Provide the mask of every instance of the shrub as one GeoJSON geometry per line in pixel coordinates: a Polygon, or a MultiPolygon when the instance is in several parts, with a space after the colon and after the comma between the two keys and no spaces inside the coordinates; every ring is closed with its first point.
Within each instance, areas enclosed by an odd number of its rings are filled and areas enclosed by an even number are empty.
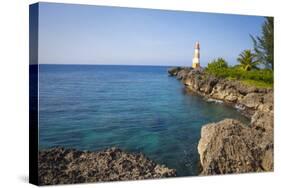
{"type": "Polygon", "coordinates": [[[248,71],[241,69],[241,66],[237,65],[238,66],[229,67],[227,62],[223,59],[219,58],[209,63],[205,70],[206,73],[221,78],[225,78],[234,80],[247,81],[247,83],[250,83],[258,85],[272,85],[273,83],[274,76],[273,75],[273,71],[269,69],[253,69],[251,70],[247,69],[248,71]]]}
{"type": "Polygon", "coordinates": [[[218,58],[212,61],[213,62],[208,63],[208,66],[206,68],[206,72],[215,76],[219,77],[223,77],[227,76],[225,74],[225,70],[229,69],[228,68],[228,63],[222,58],[218,58]]]}
{"type": "Polygon", "coordinates": [[[273,71],[271,70],[265,69],[257,70],[245,71],[237,67],[231,67],[227,68],[223,67],[225,68],[215,69],[206,69],[206,72],[217,77],[223,78],[227,78],[239,80],[250,80],[261,81],[263,82],[272,84],[273,82],[273,71]]]}
{"type": "Polygon", "coordinates": [[[213,72],[211,71],[215,72],[213,71],[218,71],[223,68],[228,68],[228,63],[222,58],[218,58],[209,63],[208,64],[207,68],[206,68],[207,70],[213,72]]]}

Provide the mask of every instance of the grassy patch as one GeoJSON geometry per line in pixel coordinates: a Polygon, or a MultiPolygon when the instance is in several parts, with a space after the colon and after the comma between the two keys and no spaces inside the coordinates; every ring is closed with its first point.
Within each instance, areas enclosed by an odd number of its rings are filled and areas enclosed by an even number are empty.
{"type": "Polygon", "coordinates": [[[251,80],[241,80],[241,84],[242,83],[248,86],[254,86],[258,88],[273,88],[273,83],[269,83],[261,81],[251,80]]]}
{"type": "Polygon", "coordinates": [[[209,64],[207,68],[205,70],[207,74],[213,75],[220,78],[224,78],[230,80],[237,80],[244,84],[248,86],[254,86],[258,88],[272,88],[273,86],[273,82],[274,78],[272,70],[265,69],[257,70],[246,71],[241,69],[242,68],[235,67],[231,67],[221,66],[223,67],[209,66],[213,64],[209,64]]]}

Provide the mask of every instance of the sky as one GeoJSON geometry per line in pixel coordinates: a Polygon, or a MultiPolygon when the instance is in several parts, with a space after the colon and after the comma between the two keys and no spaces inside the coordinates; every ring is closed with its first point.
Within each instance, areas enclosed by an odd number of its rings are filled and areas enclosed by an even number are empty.
{"type": "Polygon", "coordinates": [[[237,63],[237,56],[245,49],[253,49],[253,44],[249,34],[256,36],[260,35],[262,23],[264,22],[264,17],[260,16],[248,16],[180,11],[157,10],[149,9],[127,8],[85,5],[66,4],[54,3],[39,3],[39,42],[38,53],[39,63],[44,64],[84,64],[141,65],[191,66],[194,50],[195,41],[200,41],[201,66],[205,66],[212,60],[216,58],[221,57],[233,65],[237,63]]]}

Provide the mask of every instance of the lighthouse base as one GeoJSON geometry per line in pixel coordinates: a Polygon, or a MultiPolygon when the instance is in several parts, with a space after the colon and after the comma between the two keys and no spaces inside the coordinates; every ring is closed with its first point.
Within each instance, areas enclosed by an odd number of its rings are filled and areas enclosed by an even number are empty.
{"type": "Polygon", "coordinates": [[[192,68],[197,69],[195,68],[200,68],[200,64],[198,63],[192,63],[192,68]]]}

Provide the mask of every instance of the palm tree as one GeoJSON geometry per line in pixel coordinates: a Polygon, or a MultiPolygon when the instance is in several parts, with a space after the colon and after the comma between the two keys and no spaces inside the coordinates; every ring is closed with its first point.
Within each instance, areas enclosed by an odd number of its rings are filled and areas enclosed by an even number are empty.
{"type": "Polygon", "coordinates": [[[245,50],[241,53],[237,59],[237,61],[240,63],[239,68],[240,66],[243,70],[248,71],[252,70],[253,69],[258,69],[259,60],[258,62],[257,57],[257,55],[251,52],[252,51],[248,49],[246,50],[245,50]]]}

